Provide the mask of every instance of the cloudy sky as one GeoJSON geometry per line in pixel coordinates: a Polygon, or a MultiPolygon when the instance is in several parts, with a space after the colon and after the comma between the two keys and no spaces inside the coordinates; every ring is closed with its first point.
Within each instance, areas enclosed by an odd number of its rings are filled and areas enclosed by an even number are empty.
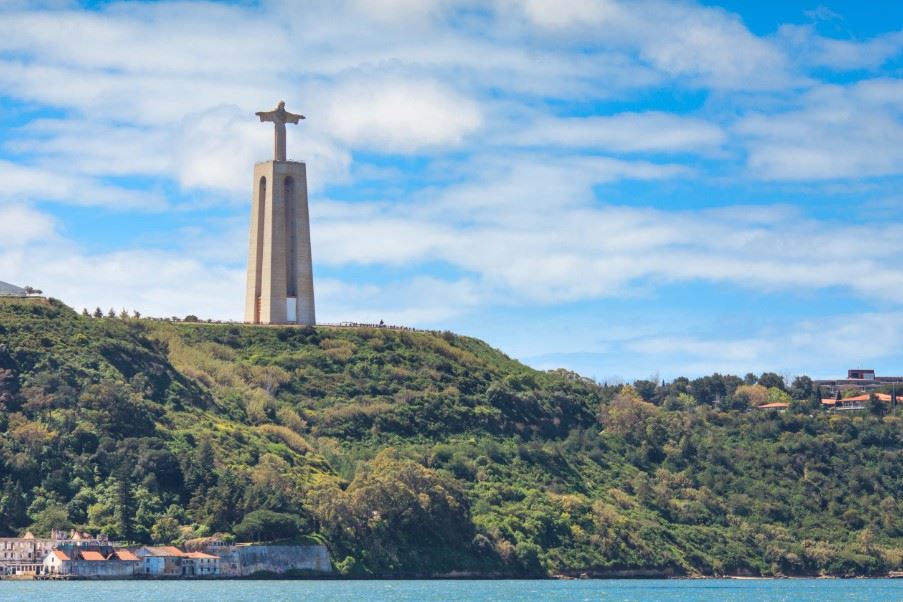
{"type": "Polygon", "coordinates": [[[127,3],[3,0],[0,7],[0,280],[35,286],[75,307],[134,308],[146,314],[241,319],[253,164],[272,155],[272,127],[256,122],[253,112],[272,108],[280,98],[308,120],[289,129],[288,155],[308,164],[318,320],[378,321],[450,330],[479,337],[538,368],[567,367],[601,380],[767,370],[827,377],[861,365],[885,374],[903,372],[903,4],[850,1],[726,2],[578,0],[368,0],[127,3]]]}

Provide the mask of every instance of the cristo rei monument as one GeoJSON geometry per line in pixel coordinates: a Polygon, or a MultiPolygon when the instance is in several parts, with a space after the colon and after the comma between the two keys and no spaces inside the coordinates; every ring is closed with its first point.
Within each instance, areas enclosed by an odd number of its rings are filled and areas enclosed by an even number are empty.
{"type": "Polygon", "coordinates": [[[244,322],[256,324],[295,324],[312,325],[316,324],[315,313],[306,170],[306,163],[286,160],[286,123],[297,124],[304,116],[286,112],[284,102],[279,102],[277,108],[271,111],[256,113],[261,122],[273,122],[275,126],[275,160],[256,163],[254,169],[249,254],[244,322]]]}

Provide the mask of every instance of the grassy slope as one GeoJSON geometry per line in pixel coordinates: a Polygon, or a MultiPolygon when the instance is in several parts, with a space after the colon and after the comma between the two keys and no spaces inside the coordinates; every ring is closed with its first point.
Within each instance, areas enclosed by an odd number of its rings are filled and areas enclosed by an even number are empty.
{"type": "Polygon", "coordinates": [[[328,542],[341,570],[350,574],[421,575],[460,571],[503,574],[654,572],[788,574],[880,572],[901,566],[901,444],[898,419],[799,413],[724,412],[684,397],[667,410],[637,401],[609,406],[618,390],[598,387],[567,373],[536,373],[474,339],[449,335],[370,329],[299,329],[82,318],[64,307],[32,301],[0,301],[0,428],[5,434],[0,453],[4,495],[0,503],[0,528],[9,532],[31,525],[39,529],[59,519],[143,541],[162,533],[163,517],[181,526],[180,538],[236,529],[246,515],[261,508],[297,517],[301,528],[328,542]]]}

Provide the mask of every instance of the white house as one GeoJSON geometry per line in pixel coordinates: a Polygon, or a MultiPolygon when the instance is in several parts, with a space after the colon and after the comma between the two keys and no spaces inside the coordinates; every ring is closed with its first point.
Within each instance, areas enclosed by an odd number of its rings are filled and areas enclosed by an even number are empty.
{"type": "Polygon", "coordinates": [[[174,546],[143,546],[135,551],[135,555],[140,559],[141,563],[139,573],[151,576],[182,576],[188,574],[187,570],[192,563],[185,558],[186,554],[174,546]]]}
{"type": "Polygon", "coordinates": [[[183,559],[183,567],[187,567],[186,575],[197,576],[212,576],[220,574],[219,560],[219,556],[209,554],[202,552],[187,552],[183,559]]]}

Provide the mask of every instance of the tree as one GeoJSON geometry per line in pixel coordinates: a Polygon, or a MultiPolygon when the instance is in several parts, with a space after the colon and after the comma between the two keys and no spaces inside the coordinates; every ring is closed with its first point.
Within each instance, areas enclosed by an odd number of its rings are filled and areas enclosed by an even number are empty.
{"type": "Polygon", "coordinates": [[[151,529],[151,536],[154,543],[161,544],[170,544],[174,542],[180,537],[181,533],[179,522],[175,518],[168,516],[161,516],[154,524],[151,529]]]}
{"type": "Polygon", "coordinates": [[[606,432],[623,436],[630,440],[637,441],[642,438],[645,431],[645,422],[659,411],[653,404],[643,401],[633,388],[629,386],[625,386],[610,403],[601,405],[599,412],[599,419],[606,432]]]}
{"type": "Polygon", "coordinates": [[[68,529],[72,527],[66,508],[62,505],[57,503],[49,503],[40,511],[33,516],[33,522],[30,529],[37,537],[45,536],[49,536],[52,529],[68,529]]]}
{"type": "Polygon", "coordinates": [[[103,316],[103,312],[98,306],[93,313],[94,318],[102,318],[103,316]]]}
{"type": "Polygon", "coordinates": [[[141,318],[141,312],[140,312],[137,310],[133,310],[133,318],[136,319],[136,320],[141,318]]]}
{"type": "Polygon", "coordinates": [[[315,515],[337,548],[337,558],[349,554],[361,554],[358,558],[371,570],[398,566],[400,562],[411,567],[430,567],[430,559],[442,559],[445,564],[470,545],[474,537],[474,529],[468,500],[458,481],[412,461],[398,458],[396,451],[390,448],[380,452],[364,469],[360,470],[345,491],[333,485],[326,484],[312,495],[315,515]]]}
{"type": "Polygon", "coordinates": [[[202,515],[202,520],[214,531],[230,531],[233,525],[239,522],[244,514],[246,493],[248,486],[248,479],[243,475],[226,467],[217,471],[216,484],[208,490],[203,498],[203,504],[199,509],[202,515]]]}
{"type": "Polygon", "coordinates": [[[772,372],[765,372],[758,378],[758,384],[766,388],[776,387],[782,390],[786,390],[786,384],[782,376],[772,372]]]}
{"type": "Polygon", "coordinates": [[[150,435],[155,429],[153,407],[126,384],[118,381],[102,380],[101,382],[86,386],[79,398],[84,407],[91,410],[94,422],[108,434],[121,437],[150,435]]]}
{"type": "Polygon", "coordinates": [[[0,533],[6,536],[11,536],[16,535],[18,530],[25,527],[28,521],[26,501],[26,497],[20,484],[18,481],[13,482],[7,477],[2,484],[2,493],[0,493],[0,533]]]}
{"type": "Polygon", "coordinates": [[[202,437],[191,454],[185,454],[183,468],[184,480],[187,487],[192,493],[203,493],[216,482],[215,463],[215,452],[208,437],[202,437]]]}
{"type": "Polygon", "coordinates": [[[191,323],[199,322],[199,318],[195,315],[191,314],[187,315],[186,315],[183,321],[186,322],[193,322],[191,323]]]}
{"type": "Polygon", "coordinates": [[[127,541],[133,541],[135,534],[135,525],[134,521],[135,509],[135,501],[131,484],[125,470],[121,470],[117,479],[115,491],[116,495],[116,506],[114,514],[115,518],[117,534],[119,537],[127,541]]]}
{"type": "Polygon", "coordinates": [[[90,315],[87,309],[88,308],[83,308],[81,315],[84,317],[90,317],[90,315]]]}
{"type": "Polygon", "coordinates": [[[633,383],[633,387],[642,399],[651,402],[656,402],[656,396],[657,382],[649,380],[638,380],[633,383]]]}
{"type": "Polygon", "coordinates": [[[275,512],[268,510],[256,510],[247,514],[233,530],[238,538],[245,541],[271,541],[296,537],[300,532],[299,520],[293,515],[287,513],[275,512]]]}
{"type": "Polygon", "coordinates": [[[110,318],[116,318],[116,314],[114,309],[112,307],[108,310],[107,315],[107,317],[110,318]]]}
{"type": "Polygon", "coordinates": [[[732,398],[730,408],[740,410],[754,408],[770,402],[769,397],[769,389],[758,383],[753,385],[744,385],[737,388],[732,398]]]}
{"type": "Polygon", "coordinates": [[[806,400],[812,397],[814,393],[815,387],[812,379],[807,376],[797,376],[792,383],[789,392],[794,400],[806,400]]]}
{"type": "Polygon", "coordinates": [[[871,393],[869,396],[868,409],[870,413],[876,416],[884,416],[887,412],[887,408],[885,403],[879,399],[875,393],[871,393]]]}

